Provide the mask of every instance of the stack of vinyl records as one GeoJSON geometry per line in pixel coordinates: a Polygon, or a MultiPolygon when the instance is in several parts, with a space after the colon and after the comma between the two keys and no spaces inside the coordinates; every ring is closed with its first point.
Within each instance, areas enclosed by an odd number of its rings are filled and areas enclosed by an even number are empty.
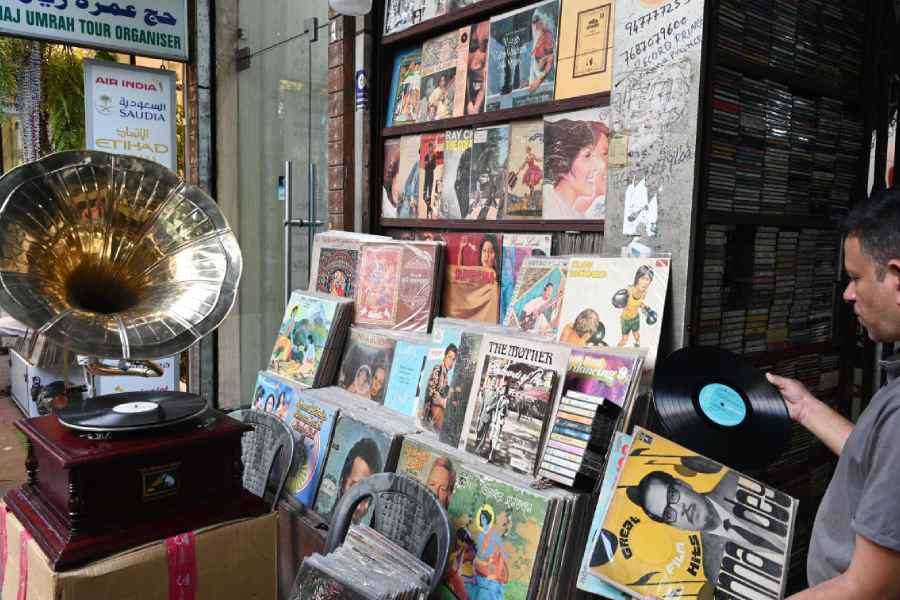
{"type": "MultiPolygon", "coordinates": [[[[333,509],[342,496],[359,480],[378,472],[394,472],[404,436],[417,432],[412,420],[372,402],[363,402],[356,396],[336,387],[307,390],[305,397],[313,401],[333,406],[339,411],[321,477],[321,481],[313,506],[316,513],[326,521],[330,521],[333,509]]],[[[354,517],[354,522],[367,522],[372,517],[361,512],[354,517]]]]}
{"type": "Polygon", "coordinates": [[[295,290],[291,295],[278,331],[269,364],[269,370],[295,381],[306,387],[321,387],[332,383],[353,314],[353,300],[338,298],[321,293],[295,290]]]}
{"type": "Polygon", "coordinates": [[[641,376],[643,356],[640,352],[599,349],[574,349],[570,360],[563,397],[549,425],[549,435],[541,457],[540,476],[572,487],[580,474],[594,484],[601,478],[603,459],[608,449],[620,415],[628,413],[631,409],[641,376]]]}
{"type": "Polygon", "coordinates": [[[451,524],[451,548],[447,569],[439,590],[439,597],[461,599],[475,597],[474,590],[489,589],[511,593],[514,589],[520,597],[539,600],[574,597],[580,544],[584,538],[591,510],[591,495],[553,487],[537,488],[532,486],[533,480],[493,466],[476,457],[441,443],[431,434],[419,434],[405,438],[396,472],[415,478],[430,488],[447,509],[451,524]]]}
{"type": "Polygon", "coordinates": [[[840,66],[842,81],[851,84],[860,80],[862,73],[864,46],[863,41],[864,37],[865,15],[860,1],[843,3],[843,19],[838,30],[838,37],[841,41],[843,47],[840,59],[840,66]]]}
{"type": "Polygon", "coordinates": [[[356,299],[354,324],[415,332],[428,332],[440,306],[445,258],[444,243],[431,241],[396,241],[386,237],[361,234],[327,232],[315,236],[309,289],[339,297],[356,299]]]}
{"type": "Polygon", "coordinates": [[[403,548],[373,529],[365,525],[352,525],[342,545],[324,557],[316,552],[305,559],[301,566],[294,585],[291,600],[410,600],[424,598],[429,592],[433,569],[403,548]]]}
{"type": "Polygon", "coordinates": [[[787,583],[798,503],[794,498],[638,426],[631,437],[619,432],[614,440],[579,573],[578,588],[609,598],[666,598],[675,596],[744,597],[743,591],[764,585],[774,599],[782,597],[787,583]],[[668,498],[670,504],[678,503],[678,513],[664,501],[668,498]],[[685,560],[671,560],[683,551],[685,560]]]}

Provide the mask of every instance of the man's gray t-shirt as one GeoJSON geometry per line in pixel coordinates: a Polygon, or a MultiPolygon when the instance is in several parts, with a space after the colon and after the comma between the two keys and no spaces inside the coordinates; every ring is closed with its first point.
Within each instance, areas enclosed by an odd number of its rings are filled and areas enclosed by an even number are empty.
{"type": "MultiPolygon", "coordinates": [[[[849,566],[855,547],[856,534],[884,547],[900,552],[900,445],[900,378],[895,378],[874,396],[870,404],[863,412],[843,448],[834,474],[816,515],[807,561],[807,573],[810,586],[816,585],[844,573],[849,566]]],[[[892,376],[896,373],[899,361],[884,364],[892,376]]]]}

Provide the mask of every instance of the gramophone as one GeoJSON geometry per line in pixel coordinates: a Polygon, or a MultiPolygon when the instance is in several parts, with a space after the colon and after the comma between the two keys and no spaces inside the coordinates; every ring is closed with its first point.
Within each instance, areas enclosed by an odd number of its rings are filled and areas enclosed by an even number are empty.
{"type": "MultiPolygon", "coordinates": [[[[105,373],[97,358],[118,359],[125,373],[153,372],[152,358],[177,354],[216,328],[234,304],[241,272],[241,255],[235,236],[209,196],[160,165],[144,159],[90,151],[62,152],[14,169],[0,180],[0,305],[16,319],[76,354],[90,376],[105,373]]],[[[242,486],[241,437],[250,427],[206,406],[199,397],[181,392],[137,392],[70,400],[54,414],[20,420],[15,425],[27,438],[26,483],[5,496],[7,505],[45,552],[55,569],[63,570],[133,546],[227,520],[264,513],[266,505],[242,486]]]]}

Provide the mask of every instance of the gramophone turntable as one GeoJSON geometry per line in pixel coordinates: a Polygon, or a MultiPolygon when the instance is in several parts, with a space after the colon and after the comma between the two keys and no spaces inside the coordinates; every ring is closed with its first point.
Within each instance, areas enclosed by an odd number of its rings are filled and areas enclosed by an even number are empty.
{"type": "MultiPolygon", "coordinates": [[[[13,317],[57,343],[83,356],[120,359],[137,371],[152,369],[151,358],[176,354],[215,329],[229,312],[237,293],[242,259],[234,234],[210,197],[158,164],[143,159],[89,151],[58,153],[10,171],[0,182],[0,303],[13,317]]],[[[222,521],[266,512],[266,505],[242,486],[241,437],[250,427],[206,406],[197,396],[180,392],[140,392],[74,400],[53,415],[24,419],[15,424],[28,439],[27,482],[6,495],[5,502],[60,571],[127,548],[222,521]]],[[[88,374],[99,361],[83,361],[88,374]]]]}

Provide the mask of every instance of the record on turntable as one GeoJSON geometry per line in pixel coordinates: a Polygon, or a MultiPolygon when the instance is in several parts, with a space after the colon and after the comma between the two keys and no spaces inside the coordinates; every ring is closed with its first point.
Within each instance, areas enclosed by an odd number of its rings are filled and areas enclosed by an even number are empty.
{"type": "Polygon", "coordinates": [[[764,468],[778,458],[789,445],[792,426],[787,407],[777,389],[768,382],[762,372],[729,351],[711,347],[693,347],[676,350],[656,367],[653,386],[654,403],[666,434],[670,439],[695,451],[737,469],[764,468]]]}
{"type": "Polygon", "coordinates": [[[99,396],[75,403],[57,411],[57,417],[62,424],[72,429],[89,432],[130,432],[166,428],[192,419],[205,411],[206,403],[198,395],[176,391],[142,391],[99,396]]]}

